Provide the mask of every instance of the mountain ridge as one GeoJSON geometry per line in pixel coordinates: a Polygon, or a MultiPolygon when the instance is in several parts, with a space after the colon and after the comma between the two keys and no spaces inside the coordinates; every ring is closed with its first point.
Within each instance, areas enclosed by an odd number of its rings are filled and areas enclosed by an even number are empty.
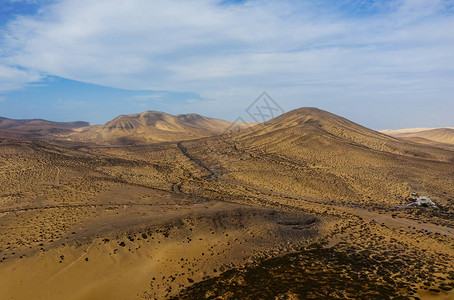
{"type": "Polygon", "coordinates": [[[429,143],[426,141],[444,144],[454,145],[454,128],[450,127],[443,127],[441,128],[426,128],[414,129],[392,130],[388,130],[382,131],[385,133],[395,137],[408,140],[419,141],[425,143],[429,143]]]}
{"type": "Polygon", "coordinates": [[[210,136],[224,133],[229,128],[233,126],[237,128],[243,128],[247,126],[246,124],[235,124],[225,120],[207,117],[194,113],[173,115],[158,111],[149,110],[144,112],[118,116],[102,125],[92,126],[84,129],[79,132],[75,132],[69,136],[72,139],[82,141],[90,141],[111,144],[141,144],[157,142],[186,140],[210,136]]]}
{"type": "Polygon", "coordinates": [[[392,204],[397,205],[405,204],[414,190],[431,190],[432,196],[443,197],[439,191],[452,189],[448,180],[440,179],[425,170],[437,170],[444,176],[450,176],[454,159],[454,151],[438,148],[398,139],[362,126],[347,119],[325,111],[313,108],[301,108],[289,112],[266,122],[241,131],[206,139],[204,143],[193,141],[186,142],[188,152],[205,162],[210,166],[218,166],[218,173],[225,174],[228,179],[286,194],[323,201],[346,201],[357,204],[367,203],[371,198],[376,205],[392,204]],[[435,181],[440,189],[433,189],[435,181]]]}
{"type": "Polygon", "coordinates": [[[63,122],[57,122],[40,119],[12,119],[4,117],[0,117],[0,137],[7,138],[39,138],[48,137],[60,134],[69,134],[74,130],[90,126],[88,122],[81,121],[63,122]]]}

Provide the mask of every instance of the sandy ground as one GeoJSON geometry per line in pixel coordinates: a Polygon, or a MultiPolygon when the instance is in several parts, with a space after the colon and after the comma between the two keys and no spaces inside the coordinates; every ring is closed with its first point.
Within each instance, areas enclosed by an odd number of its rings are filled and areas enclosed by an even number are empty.
{"type": "MultiPolygon", "coordinates": [[[[418,297],[429,299],[434,296],[449,298],[453,292],[438,289],[451,282],[449,275],[454,269],[454,242],[450,227],[453,223],[449,206],[450,189],[439,190],[437,200],[446,208],[430,209],[395,210],[396,198],[388,206],[378,205],[364,206],[368,198],[360,201],[321,199],[314,197],[305,197],[309,180],[342,190],[344,183],[340,184],[332,176],[318,177],[317,172],[329,172],[333,170],[317,164],[307,167],[286,158],[254,152],[237,153],[234,146],[203,149],[202,145],[184,142],[190,155],[195,155],[211,169],[217,171],[215,175],[183,154],[175,143],[122,148],[82,149],[59,145],[27,142],[0,143],[0,204],[0,290],[2,299],[162,299],[178,295],[186,288],[232,269],[253,265],[267,259],[299,251],[310,244],[318,243],[349,253],[361,253],[376,263],[386,263],[384,267],[391,275],[383,275],[379,267],[370,273],[377,280],[401,280],[412,287],[418,297]]],[[[449,178],[447,161],[440,164],[440,182],[431,189],[445,188],[449,178]]],[[[394,182],[385,187],[392,191],[394,182]]],[[[439,164],[430,160],[427,165],[439,164]]]]}
{"type": "MultiPolygon", "coordinates": [[[[151,198],[142,198],[142,205],[131,204],[95,206],[96,215],[72,227],[69,233],[43,247],[40,252],[24,251],[14,254],[0,265],[0,276],[5,279],[0,282],[0,288],[5,299],[47,299],[51,298],[84,299],[114,298],[119,299],[146,298],[161,298],[173,294],[184,287],[237,265],[241,265],[259,258],[270,257],[275,253],[281,253],[314,241],[319,236],[320,224],[313,218],[298,214],[212,201],[198,203],[179,197],[151,198]]],[[[150,189],[123,187],[100,194],[98,202],[103,202],[116,194],[114,202],[123,203],[122,194],[150,194],[150,189]]],[[[129,202],[140,203],[139,199],[133,199],[129,196],[129,202]]]]}

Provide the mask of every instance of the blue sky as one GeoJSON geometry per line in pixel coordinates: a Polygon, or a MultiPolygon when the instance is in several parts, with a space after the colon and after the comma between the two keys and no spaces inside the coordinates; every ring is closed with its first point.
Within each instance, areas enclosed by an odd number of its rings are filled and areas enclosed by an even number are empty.
{"type": "Polygon", "coordinates": [[[0,5],[0,116],[15,118],[42,118],[59,121],[84,120],[102,124],[118,115],[158,109],[172,114],[192,112],[232,120],[245,115],[244,111],[263,91],[267,91],[285,111],[304,106],[315,106],[343,116],[373,129],[454,126],[454,58],[454,0],[349,0],[293,1],[279,0],[253,1],[179,0],[165,1],[143,0],[3,0],[0,5]]]}

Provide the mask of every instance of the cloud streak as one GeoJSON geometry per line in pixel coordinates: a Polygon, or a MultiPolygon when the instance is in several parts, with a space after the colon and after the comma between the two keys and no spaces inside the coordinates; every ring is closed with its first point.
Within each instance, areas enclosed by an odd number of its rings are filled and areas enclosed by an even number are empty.
{"type": "Polygon", "coordinates": [[[0,64],[0,92],[9,91],[19,89],[27,85],[40,81],[44,77],[40,73],[32,70],[28,70],[12,66],[0,64]]]}

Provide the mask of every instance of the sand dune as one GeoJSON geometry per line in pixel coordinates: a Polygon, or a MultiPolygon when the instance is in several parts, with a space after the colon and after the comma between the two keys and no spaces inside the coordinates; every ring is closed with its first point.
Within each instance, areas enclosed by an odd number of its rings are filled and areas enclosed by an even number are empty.
{"type": "Polygon", "coordinates": [[[428,143],[428,141],[445,144],[449,144],[454,145],[454,128],[445,128],[422,129],[394,130],[386,130],[381,132],[399,138],[410,140],[417,142],[428,143]]]}

